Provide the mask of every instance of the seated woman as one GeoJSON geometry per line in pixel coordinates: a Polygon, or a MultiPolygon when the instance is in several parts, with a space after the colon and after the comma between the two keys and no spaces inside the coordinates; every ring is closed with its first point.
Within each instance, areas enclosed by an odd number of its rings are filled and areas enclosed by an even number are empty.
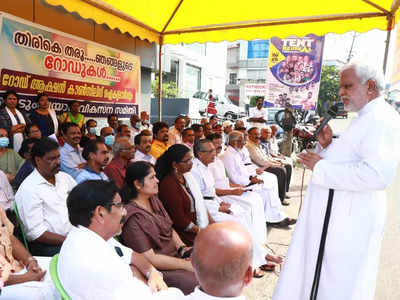
{"type": "Polygon", "coordinates": [[[123,227],[121,237],[122,243],[131,248],[135,251],[143,254],[150,262],[155,267],[163,273],[164,280],[169,287],[175,287],[180,289],[185,294],[191,293],[198,284],[190,261],[183,258],[191,252],[191,248],[186,246],[172,227],[172,221],[157,196],[158,190],[158,181],[152,164],[145,161],[138,161],[129,165],[126,171],[125,184],[122,190],[121,195],[127,211],[126,222],[123,227]]]}
{"type": "Polygon", "coordinates": [[[83,128],[85,124],[85,117],[80,112],[79,114],[80,104],[78,101],[73,101],[69,103],[69,110],[68,112],[64,112],[59,118],[59,120],[60,124],[70,122],[72,122],[78,125],[82,132],[83,134],[83,128]]]}
{"type": "Polygon", "coordinates": [[[200,188],[194,189],[189,188],[189,186],[196,186],[197,182],[189,172],[193,164],[193,155],[191,151],[187,146],[180,144],[173,145],[159,157],[156,163],[155,168],[160,183],[159,188],[159,197],[167,211],[173,222],[173,226],[185,244],[189,246],[192,246],[197,233],[203,228],[214,221],[209,214],[205,206],[203,198],[201,194],[200,188]]]}
{"type": "Polygon", "coordinates": [[[15,176],[17,172],[24,162],[24,159],[20,157],[20,155],[12,149],[8,148],[9,142],[8,133],[5,128],[0,128],[0,169],[6,174],[8,179],[10,183],[13,183],[15,176]]]}
{"type": "Polygon", "coordinates": [[[0,206],[0,265],[5,267],[2,271],[1,278],[5,286],[1,290],[1,299],[15,300],[20,299],[34,300],[45,299],[57,299],[57,293],[53,288],[51,283],[50,274],[46,273],[50,262],[50,257],[39,257],[35,258],[28,252],[17,238],[13,234],[14,225],[8,219],[4,211],[0,206]]]}

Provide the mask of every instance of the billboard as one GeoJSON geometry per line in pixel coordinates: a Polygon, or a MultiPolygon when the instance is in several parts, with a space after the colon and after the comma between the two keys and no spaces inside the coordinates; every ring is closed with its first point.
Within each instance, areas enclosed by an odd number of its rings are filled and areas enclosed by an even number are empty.
{"type": "Polygon", "coordinates": [[[267,93],[268,84],[245,84],[245,96],[248,97],[256,96],[260,96],[264,97],[267,93]]]}
{"type": "Polygon", "coordinates": [[[254,41],[249,41],[248,44],[248,59],[259,58],[268,58],[269,45],[270,41],[268,40],[256,40],[254,41]]]}
{"type": "Polygon", "coordinates": [[[315,110],[319,89],[321,73],[323,51],[324,37],[309,34],[302,38],[294,36],[282,39],[277,37],[271,38],[269,53],[267,75],[267,83],[266,106],[284,107],[289,104],[294,108],[301,109],[315,110]]]}
{"type": "Polygon", "coordinates": [[[0,91],[15,90],[20,94],[20,108],[28,112],[36,109],[37,105],[33,100],[38,93],[44,92],[49,95],[51,106],[58,114],[65,112],[71,100],[78,100],[81,104],[80,112],[89,117],[104,117],[113,112],[120,117],[129,117],[132,113],[137,113],[140,100],[140,57],[133,55],[32,23],[5,14],[0,16],[0,45],[0,91]]]}

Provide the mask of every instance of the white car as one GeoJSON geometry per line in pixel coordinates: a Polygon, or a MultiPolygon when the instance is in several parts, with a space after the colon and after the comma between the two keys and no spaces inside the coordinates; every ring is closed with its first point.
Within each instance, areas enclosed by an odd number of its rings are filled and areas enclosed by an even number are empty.
{"type": "Polygon", "coordinates": [[[214,98],[212,102],[208,100],[208,93],[199,91],[193,95],[193,101],[198,101],[199,113],[202,115],[216,115],[223,118],[232,119],[236,119],[245,116],[245,109],[234,104],[226,97],[217,95],[213,95],[214,98]]]}

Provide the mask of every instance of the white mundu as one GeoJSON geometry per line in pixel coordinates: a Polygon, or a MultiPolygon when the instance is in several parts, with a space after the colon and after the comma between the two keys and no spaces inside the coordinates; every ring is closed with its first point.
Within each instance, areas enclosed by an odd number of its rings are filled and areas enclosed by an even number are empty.
{"type": "Polygon", "coordinates": [[[334,139],[328,147],[318,153],[323,158],[315,165],[305,198],[278,283],[274,291],[273,300],[300,300],[309,299],[314,275],[317,256],[327,201],[329,188],[335,189],[319,285],[318,300],[373,300],[379,261],[380,248],[386,217],[386,202],[385,189],[393,180],[400,153],[400,118],[398,113],[386,103],[382,96],[372,100],[360,110],[358,118],[353,119],[349,127],[338,139],[334,139]]]}
{"type": "MultiPolygon", "coordinates": [[[[272,184],[263,178],[264,184],[251,185],[249,188],[258,193],[262,197],[264,210],[266,221],[271,223],[283,221],[287,216],[283,210],[277,191],[270,185],[272,184]]],[[[221,157],[228,175],[231,181],[236,184],[247,185],[250,183],[249,175],[255,176],[255,173],[249,171],[249,168],[246,167],[242,159],[242,153],[238,151],[231,146],[230,145],[221,157]]],[[[268,176],[269,173],[264,172],[263,176],[268,176]]]]}
{"type": "Polygon", "coordinates": [[[204,197],[210,197],[214,198],[209,200],[205,199],[204,201],[209,212],[213,219],[217,222],[233,221],[239,223],[247,229],[252,237],[253,245],[253,267],[256,268],[266,263],[265,259],[267,252],[263,245],[265,243],[266,233],[266,226],[264,222],[256,224],[263,228],[260,228],[261,232],[253,226],[253,221],[251,217],[251,211],[250,206],[244,207],[239,205],[232,200],[232,198],[216,196],[215,187],[215,182],[212,174],[209,170],[199,159],[195,158],[194,161],[193,166],[190,172],[197,182],[204,197]],[[223,201],[227,202],[231,204],[231,214],[219,212],[219,204],[223,201]]]}

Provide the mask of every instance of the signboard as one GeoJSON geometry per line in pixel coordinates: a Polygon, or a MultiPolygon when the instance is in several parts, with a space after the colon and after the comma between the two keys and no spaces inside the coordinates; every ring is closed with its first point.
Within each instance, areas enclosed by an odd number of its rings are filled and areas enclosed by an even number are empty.
{"type": "Polygon", "coordinates": [[[248,44],[248,59],[259,58],[268,58],[269,45],[270,41],[268,40],[257,40],[255,41],[249,41],[248,44]]]}
{"type": "Polygon", "coordinates": [[[315,110],[319,89],[322,62],[324,38],[311,34],[301,38],[293,36],[283,39],[275,37],[271,39],[268,62],[267,77],[267,81],[266,106],[284,107],[289,104],[294,108],[302,109],[315,110]]]}
{"type": "Polygon", "coordinates": [[[246,97],[259,96],[265,97],[265,96],[267,93],[268,89],[268,85],[266,84],[245,84],[245,95],[246,97]]]}
{"type": "Polygon", "coordinates": [[[20,94],[20,108],[28,112],[37,108],[37,103],[33,101],[36,95],[43,92],[47,94],[51,102],[51,106],[58,115],[66,111],[71,100],[78,100],[81,104],[80,112],[89,117],[105,117],[112,113],[116,114],[120,117],[130,117],[132,113],[137,113],[140,100],[140,57],[107,47],[7,15],[2,15],[0,19],[1,30],[0,35],[0,91],[14,90],[20,94]]]}

